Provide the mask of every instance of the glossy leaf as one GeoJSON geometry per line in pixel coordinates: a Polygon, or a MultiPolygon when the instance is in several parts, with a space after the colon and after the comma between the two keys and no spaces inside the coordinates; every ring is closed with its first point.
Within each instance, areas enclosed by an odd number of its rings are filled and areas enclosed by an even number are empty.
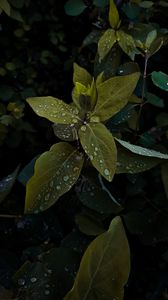
{"type": "Polygon", "coordinates": [[[99,85],[97,89],[98,93],[98,98],[97,103],[93,112],[92,115],[95,115],[99,117],[101,121],[104,121],[108,119],[114,115],[122,109],[128,102],[129,98],[133,92],[135,88],[139,78],[139,73],[137,72],[129,75],[113,77],[105,81],[100,85],[99,85]]]}
{"type": "Polygon", "coordinates": [[[134,60],[135,55],[135,51],[134,51],[136,47],[134,41],[133,37],[130,35],[121,30],[120,30],[116,32],[117,36],[117,39],[120,46],[123,51],[133,60],[134,60]]]}
{"type": "Polygon", "coordinates": [[[130,151],[139,155],[150,157],[152,157],[162,159],[168,159],[168,154],[161,153],[161,152],[145,148],[143,148],[143,147],[132,144],[130,144],[130,143],[123,140],[118,139],[116,138],[115,140],[124,147],[130,151]]]}
{"type": "Polygon", "coordinates": [[[118,11],[116,6],[114,2],[114,0],[110,0],[109,15],[109,21],[110,25],[113,29],[117,29],[119,26],[120,20],[118,11]]]}
{"type": "Polygon", "coordinates": [[[55,203],[59,198],[63,194],[70,190],[77,180],[80,174],[82,168],[83,162],[83,158],[81,154],[69,144],[64,142],[62,142],[52,146],[50,150],[42,154],[36,161],[34,174],[28,182],[26,188],[26,194],[25,213],[37,213],[41,211],[45,210],[55,203]]]}
{"type": "Polygon", "coordinates": [[[10,16],[11,10],[10,4],[9,4],[7,0],[0,0],[0,8],[9,16],[10,16]]]}
{"type": "Polygon", "coordinates": [[[114,30],[112,29],[107,29],[103,34],[100,39],[98,43],[98,47],[99,61],[101,62],[104,58],[109,52],[111,48],[112,48],[116,41],[116,34],[114,30]]]}
{"type": "Polygon", "coordinates": [[[20,166],[18,166],[13,173],[4,178],[0,181],[0,203],[7,197],[11,190],[14,184],[18,173],[19,167],[20,166]]]}
{"type": "Polygon", "coordinates": [[[73,68],[74,69],[73,76],[73,83],[75,84],[77,82],[82,84],[86,87],[91,84],[92,80],[92,78],[88,71],[80,66],[76,63],[74,63],[73,68]]]}
{"type": "Polygon", "coordinates": [[[168,75],[160,71],[158,72],[155,71],[151,73],[151,77],[154,84],[158,87],[163,90],[168,91],[168,75]]]}
{"type": "Polygon", "coordinates": [[[52,97],[48,96],[50,97],[38,97],[28,98],[27,101],[32,108],[38,116],[43,117],[51,121],[52,122],[62,124],[73,124],[78,122],[78,118],[77,113],[78,115],[78,110],[72,106],[71,106],[56,98],[52,97]]]}
{"type": "Polygon", "coordinates": [[[107,300],[112,299],[123,300],[124,286],[127,282],[130,270],[130,254],[129,247],[125,232],[120,217],[115,217],[112,221],[108,231],[102,234],[95,239],[89,246],[84,254],[75,280],[74,285],[70,292],[64,297],[64,300],[103,300],[101,299],[107,300]]]}
{"type": "Polygon", "coordinates": [[[55,123],[53,126],[54,134],[60,139],[66,141],[73,141],[77,139],[78,139],[78,130],[80,125],[81,124],[77,123],[71,125],[63,124],[59,124],[55,123]]]}
{"type": "Polygon", "coordinates": [[[82,13],[87,6],[85,5],[84,1],[80,0],[69,0],[65,5],[65,10],[66,14],[72,16],[76,16],[82,13]]]}
{"type": "Polygon", "coordinates": [[[148,92],[146,95],[147,100],[146,103],[149,103],[157,107],[162,107],[160,108],[164,107],[164,100],[153,94],[148,92]]]}
{"type": "Polygon", "coordinates": [[[132,153],[128,150],[123,147],[117,147],[117,167],[116,172],[117,174],[124,173],[134,174],[146,171],[154,167],[160,163],[160,159],[159,158],[142,156],[135,153],[132,153]]]}
{"type": "Polygon", "coordinates": [[[157,36],[157,31],[155,30],[153,30],[149,32],[146,39],[145,44],[146,49],[149,49],[152,43],[153,43],[157,36]]]}
{"type": "Polygon", "coordinates": [[[168,162],[164,163],[161,165],[161,171],[162,179],[165,191],[167,197],[168,199],[168,162]]]}
{"type": "Polygon", "coordinates": [[[115,173],[117,156],[116,146],[112,135],[111,134],[103,124],[99,123],[91,123],[84,125],[80,128],[79,133],[80,141],[84,150],[89,157],[93,165],[100,173],[103,177],[109,181],[112,181],[113,177],[115,173]]]}

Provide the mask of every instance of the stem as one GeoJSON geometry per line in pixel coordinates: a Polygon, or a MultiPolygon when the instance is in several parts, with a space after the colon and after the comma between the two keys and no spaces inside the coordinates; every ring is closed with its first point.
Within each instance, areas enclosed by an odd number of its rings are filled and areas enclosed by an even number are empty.
{"type": "Polygon", "coordinates": [[[20,215],[12,215],[4,214],[0,214],[0,218],[21,218],[24,216],[20,215]]]}
{"type": "Polygon", "coordinates": [[[142,101],[140,105],[140,108],[138,114],[137,122],[136,127],[136,131],[139,131],[140,121],[142,110],[144,104],[145,90],[146,83],[147,71],[147,66],[149,57],[147,53],[145,55],[145,62],[144,66],[143,79],[142,88],[141,101],[142,101]]]}

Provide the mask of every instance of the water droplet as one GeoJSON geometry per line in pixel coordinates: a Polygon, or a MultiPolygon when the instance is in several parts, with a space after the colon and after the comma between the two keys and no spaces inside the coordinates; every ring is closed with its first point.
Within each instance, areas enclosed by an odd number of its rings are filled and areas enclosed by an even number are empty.
{"type": "Polygon", "coordinates": [[[33,277],[29,280],[33,283],[35,283],[37,280],[37,278],[35,277],[33,277]]]}
{"type": "Polygon", "coordinates": [[[54,182],[52,180],[49,184],[50,187],[52,188],[54,184],[54,182]]]}
{"type": "Polygon", "coordinates": [[[50,293],[50,291],[49,290],[45,290],[45,295],[49,295],[50,293]]]}
{"type": "Polygon", "coordinates": [[[91,154],[90,156],[90,160],[93,160],[93,156],[91,154]]]}
{"type": "Polygon", "coordinates": [[[108,176],[110,175],[110,173],[108,169],[105,169],[104,172],[105,175],[108,176]]]}
{"type": "Polygon", "coordinates": [[[85,132],[87,128],[86,127],[84,124],[82,127],[81,125],[81,131],[85,132]]]}
{"type": "Polygon", "coordinates": [[[98,149],[99,148],[95,147],[95,151],[98,151],[98,149]]]}
{"type": "Polygon", "coordinates": [[[49,269],[46,271],[50,274],[53,272],[51,271],[53,270],[49,269]]]}
{"type": "Polygon", "coordinates": [[[103,160],[98,161],[100,162],[101,165],[103,162],[103,160]]]}
{"type": "Polygon", "coordinates": [[[21,278],[19,279],[18,280],[18,285],[23,286],[25,285],[25,279],[21,278]]]}
{"type": "Polygon", "coordinates": [[[50,197],[50,194],[49,193],[45,196],[45,200],[48,201],[50,197]]]}
{"type": "Polygon", "coordinates": [[[67,175],[63,177],[63,179],[65,182],[68,181],[69,177],[68,175],[67,175]]]}
{"type": "Polygon", "coordinates": [[[60,190],[61,188],[58,184],[56,187],[57,190],[60,190]]]}
{"type": "Polygon", "coordinates": [[[74,167],[73,171],[75,172],[79,170],[79,167],[74,167]]]}

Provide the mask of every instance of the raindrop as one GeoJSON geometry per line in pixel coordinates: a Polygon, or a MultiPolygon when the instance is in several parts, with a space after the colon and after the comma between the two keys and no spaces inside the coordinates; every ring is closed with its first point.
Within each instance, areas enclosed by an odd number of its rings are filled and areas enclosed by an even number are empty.
{"type": "Polygon", "coordinates": [[[50,187],[52,188],[54,184],[54,182],[52,180],[49,184],[50,187]]]}
{"type": "Polygon", "coordinates": [[[86,126],[84,125],[82,126],[81,127],[81,131],[85,132],[86,130],[86,126]]]}
{"type": "Polygon", "coordinates": [[[57,190],[60,190],[61,188],[58,184],[56,187],[57,190]]]}
{"type": "Polygon", "coordinates": [[[37,278],[35,277],[33,277],[29,280],[33,283],[35,283],[37,280],[37,278]]]}
{"type": "Polygon", "coordinates": [[[45,200],[48,201],[50,197],[50,194],[49,193],[45,196],[45,200]]]}
{"type": "Polygon", "coordinates": [[[91,154],[90,156],[90,160],[93,160],[93,156],[91,154]]]}
{"type": "Polygon", "coordinates": [[[25,285],[25,279],[21,278],[19,279],[18,280],[18,285],[23,286],[25,285]]]}
{"type": "Polygon", "coordinates": [[[45,290],[45,295],[49,295],[50,293],[50,291],[49,290],[45,290]]]}
{"type": "Polygon", "coordinates": [[[105,168],[104,173],[106,176],[110,175],[110,173],[108,169],[106,169],[105,168]]]}
{"type": "Polygon", "coordinates": [[[68,175],[67,175],[63,177],[63,179],[65,182],[68,181],[69,177],[68,175]]]}
{"type": "Polygon", "coordinates": [[[53,270],[49,269],[47,270],[48,274],[51,274],[53,272],[51,271],[53,270]]]}

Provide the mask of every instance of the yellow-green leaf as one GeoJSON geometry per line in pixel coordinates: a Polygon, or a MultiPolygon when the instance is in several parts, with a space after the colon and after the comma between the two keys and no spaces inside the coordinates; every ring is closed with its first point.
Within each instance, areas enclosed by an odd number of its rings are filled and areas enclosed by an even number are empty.
{"type": "Polygon", "coordinates": [[[74,86],[76,82],[79,82],[80,83],[86,87],[91,84],[92,80],[92,78],[88,71],[80,66],[76,63],[75,62],[73,66],[74,70],[73,75],[73,80],[74,86]]]}
{"type": "Polygon", "coordinates": [[[78,139],[78,130],[80,126],[80,123],[72,124],[73,125],[65,124],[58,124],[57,123],[53,124],[53,126],[54,134],[60,139],[66,141],[73,141],[78,139]]]}
{"type": "Polygon", "coordinates": [[[90,85],[86,86],[78,82],[76,82],[75,86],[72,92],[72,99],[78,109],[79,107],[79,110],[84,109],[82,110],[88,111],[93,109],[96,103],[97,97],[96,85],[94,79],[93,79],[90,85]]]}
{"type": "Polygon", "coordinates": [[[80,174],[83,164],[83,157],[81,153],[80,153],[69,144],[65,142],[61,142],[52,146],[50,150],[44,153],[36,160],[35,167],[35,171],[33,176],[31,177],[26,186],[26,194],[25,213],[37,213],[41,211],[45,210],[55,203],[59,198],[63,194],[70,190],[77,180],[80,174]]]}
{"type": "Polygon", "coordinates": [[[51,121],[52,122],[62,124],[72,124],[77,123],[79,119],[78,116],[78,109],[73,106],[71,106],[56,98],[49,96],[45,97],[38,97],[28,98],[27,101],[32,108],[38,116],[43,117],[51,121]]]}
{"type": "Polygon", "coordinates": [[[128,243],[124,228],[120,217],[115,217],[112,221],[108,231],[98,236],[89,246],[84,254],[72,289],[64,298],[64,300],[111,300],[109,299],[123,300],[124,291],[124,287],[127,282],[129,276],[130,268],[130,252],[128,243]]]}
{"type": "Polygon", "coordinates": [[[123,76],[119,76],[113,77],[105,81],[97,87],[98,94],[98,98],[97,103],[93,112],[92,115],[95,115],[99,117],[101,121],[104,121],[108,119],[114,115],[119,111],[127,104],[129,99],[135,88],[139,78],[139,72],[135,72],[135,73],[129,75],[123,76]]]}
{"type": "Polygon", "coordinates": [[[98,43],[98,51],[99,57],[99,61],[100,63],[109,52],[111,48],[112,48],[116,41],[116,34],[114,30],[112,29],[107,29],[103,34],[100,39],[98,43]]]}
{"type": "Polygon", "coordinates": [[[128,34],[121,30],[117,31],[116,33],[118,41],[119,44],[122,50],[133,60],[134,60],[135,54],[135,50],[136,48],[134,40],[132,36],[128,34]]]}
{"type": "Polygon", "coordinates": [[[116,6],[114,2],[114,0],[110,0],[109,15],[109,20],[110,26],[114,29],[118,29],[118,28],[120,24],[120,20],[118,11],[116,6]]]}
{"type": "Polygon", "coordinates": [[[103,124],[99,123],[90,123],[85,125],[84,125],[80,128],[79,133],[80,141],[84,150],[89,157],[94,167],[98,170],[101,175],[109,181],[112,181],[116,169],[117,153],[116,147],[113,136],[111,134],[103,124]]]}
{"type": "Polygon", "coordinates": [[[164,162],[161,166],[161,169],[162,179],[165,191],[167,197],[168,199],[168,162],[167,162],[165,164],[164,162]]]}
{"type": "Polygon", "coordinates": [[[0,0],[0,7],[9,17],[10,15],[11,9],[10,5],[7,0],[0,0]]]}

